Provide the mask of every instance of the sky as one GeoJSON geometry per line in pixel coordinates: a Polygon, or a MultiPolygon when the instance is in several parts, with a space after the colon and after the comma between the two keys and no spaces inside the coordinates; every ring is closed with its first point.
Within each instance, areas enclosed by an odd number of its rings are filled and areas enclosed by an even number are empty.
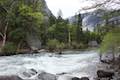
{"type": "MultiPolygon", "coordinates": [[[[91,1],[90,3],[90,0],[46,0],[47,4],[49,8],[56,17],[59,10],[61,10],[63,14],[62,18],[63,16],[63,18],[67,18],[72,16],[76,14],[80,9],[84,7],[88,7],[93,6],[91,5],[95,3],[93,2],[92,1],[92,0],[91,1]]],[[[117,7],[115,4],[113,8],[116,7],[118,8],[118,4],[117,7]]],[[[120,1],[118,0],[112,0],[115,1],[120,1]]],[[[109,5],[108,8],[112,6],[110,5],[109,5]]],[[[101,3],[101,0],[97,0],[100,1],[101,3]]],[[[89,10],[91,11],[95,10],[93,9],[94,10],[89,10]]],[[[120,8],[120,5],[119,6],[120,8]]]]}
{"type": "Polygon", "coordinates": [[[76,14],[76,12],[78,12],[81,7],[88,6],[89,3],[90,6],[90,1],[88,4],[88,2],[84,2],[84,0],[46,0],[47,4],[49,8],[56,17],[59,10],[61,10],[63,15],[62,17],[65,18],[67,18],[76,14]],[[81,3],[82,3],[82,4],[81,5],[81,3]]]}

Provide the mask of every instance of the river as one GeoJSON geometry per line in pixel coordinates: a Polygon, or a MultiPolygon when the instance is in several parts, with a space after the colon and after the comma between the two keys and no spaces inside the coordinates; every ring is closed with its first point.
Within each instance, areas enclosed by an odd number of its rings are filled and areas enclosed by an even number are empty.
{"type": "Polygon", "coordinates": [[[51,55],[51,53],[45,53],[45,52],[41,54],[25,54],[21,55],[7,56],[0,57],[0,75],[8,75],[17,74],[26,69],[30,69],[32,68],[38,71],[40,70],[50,73],[54,74],[67,73],[69,75],[75,76],[77,77],[86,76],[90,77],[94,75],[97,69],[97,64],[99,63],[98,52],[93,50],[91,51],[64,51],[66,52],[63,52],[67,54],[59,55],[51,55]]]}

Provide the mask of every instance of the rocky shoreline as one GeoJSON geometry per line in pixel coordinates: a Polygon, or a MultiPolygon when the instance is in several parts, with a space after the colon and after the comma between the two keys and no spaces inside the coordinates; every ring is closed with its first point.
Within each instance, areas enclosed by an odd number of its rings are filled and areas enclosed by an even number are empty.
{"type": "Polygon", "coordinates": [[[37,72],[37,71],[33,69],[30,69],[25,72],[20,73],[22,74],[17,75],[13,75],[9,76],[11,75],[7,76],[0,76],[0,80],[89,80],[89,78],[87,77],[83,77],[81,78],[69,76],[61,75],[56,75],[44,72],[45,71],[41,71],[37,72]]]}
{"type": "MultiPolygon", "coordinates": [[[[16,75],[11,75],[7,76],[9,75],[5,76],[5,75],[0,76],[0,80],[92,80],[88,77],[83,77],[79,78],[75,76],[70,76],[64,75],[67,73],[55,74],[57,75],[49,73],[42,71],[37,71],[34,69],[29,69],[27,70],[22,72],[16,75]]],[[[120,80],[120,67],[118,63],[119,62],[118,60],[120,59],[118,59],[113,63],[112,61],[110,64],[104,63],[100,63],[98,66],[99,71],[98,69],[96,73],[97,77],[96,75],[93,80],[120,80]]]]}
{"type": "Polygon", "coordinates": [[[43,52],[48,52],[48,50],[42,49],[40,50],[32,50],[30,51],[31,50],[27,51],[14,52],[0,52],[0,56],[9,56],[22,54],[33,54],[37,53],[35,54],[43,52]]]}
{"type": "Polygon", "coordinates": [[[120,57],[119,56],[117,57],[116,58],[113,62],[113,60],[104,60],[101,62],[100,63],[98,66],[98,70],[99,69],[96,73],[97,73],[97,76],[95,80],[120,80],[120,57]]]}
{"type": "Polygon", "coordinates": [[[82,77],[80,78],[75,76],[65,75],[68,73],[55,74],[57,75],[49,73],[42,71],[37,71],[34,69],[29,69],[27,70],[22,72],[16,75],[2,75],[0,76],[0,80],[91,80],[87,77],[82,77]]]}
{"type": "MultiPolygon", "coordinates": [[[[22,72],[17,75],[13,75],[5,76],[4,75],[0,76],[0,80],[91,80],[87,77],[83,77],[79,78],[74,76],[70,76],[64,75],[67,73],[58,74],[56,75],[44,72],[45,71],[37,71],[34,69],[29,69],[27,70],[22,72]]],[[[111,70],[107,71],[106,71],[102,69],[100,70],[98,70],[96,74],[97,74],[97,77],[94,78],[94,80],[120,80],[120,78],[116,78],[119,76],[116,77],[116,73],[115,75],[114,71],[109,71],[111,70]]]]}
{"type": "MultiPolygon", "coordinates": [[[[16,52],[0,52],[0,56],[9,56],[23,54],[38,54],[44,52],[52,52],[47,49],[41,49],[39,50],[28,50],[16,52]]],[[[87,48],[85,49],[63,49],[62,51],[56,50],[58,51],[54,51],[51,53],[56,53],[62,55],[60,54],[64,54],[65,51],[86,51],[97,50],[97,48],[87,48]]]]}

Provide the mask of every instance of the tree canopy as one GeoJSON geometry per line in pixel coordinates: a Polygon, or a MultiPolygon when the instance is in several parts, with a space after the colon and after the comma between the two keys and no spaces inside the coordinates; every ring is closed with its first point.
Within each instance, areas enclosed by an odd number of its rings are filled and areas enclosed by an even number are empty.
{"type": "Polygon", "coordinates": [[[120,28],[116,28],[118,29],[114,29],[113,31],[107,33],[104,37],[103,41],[101,45],[100,51],[103,53],[109,51],[109,50],[113,50],[114,52],[119,50],[120,46],[120,28]]]}

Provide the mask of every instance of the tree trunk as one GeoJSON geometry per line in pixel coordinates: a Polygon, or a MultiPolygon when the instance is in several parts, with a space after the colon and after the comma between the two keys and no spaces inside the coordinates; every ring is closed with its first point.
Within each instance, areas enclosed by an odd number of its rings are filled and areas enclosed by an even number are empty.
{"type": "Polygon", "coordinates": [[[3,38],[2,47],[4,47],[6,42],[7,33],[8,25],[8,21],[5,27],[5,29],[3,34],[3,38]]]}
{"type": "Polygon", "coordinates": [[[69,30],[68,34],[68,38],[69,46],[71,45],[71,34],[69,30]]]}
{"type": "Polygon", "coordinates": [[[2,45],[2,47],[4,47],[6,42],[6,35],[4,35],[2,45]]]}
{"type": "Polygon", "coordinates": [[[21,40],[18,44],[17,48],[17,52],[19,52],[21,47],[21,45],[23,41],[21,40]]]}
{"type": "MultiPolygon", "coordinates": [[[[3,35],[0,31],[0,35],[2,38],[3,40],[3,35]]],[[[0,47],[0,51],[1,53],[2,44],[0,47]]]]}

